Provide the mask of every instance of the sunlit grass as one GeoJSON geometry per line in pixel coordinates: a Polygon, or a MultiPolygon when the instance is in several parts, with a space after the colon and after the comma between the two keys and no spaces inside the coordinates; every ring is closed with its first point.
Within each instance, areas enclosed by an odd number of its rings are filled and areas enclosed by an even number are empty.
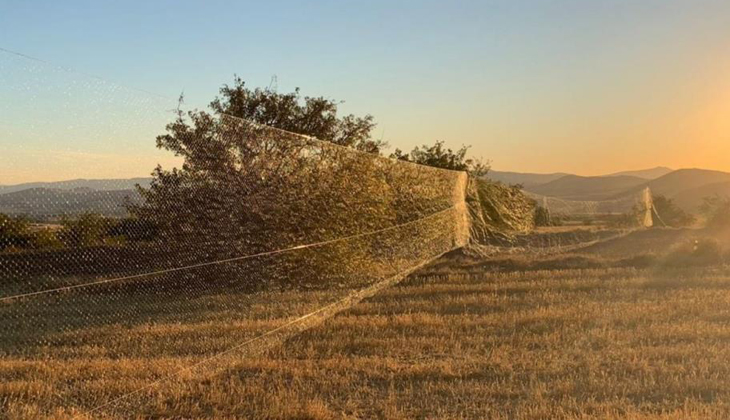
{"type": "MultiPolygon", "coordinates": [[[[718,419],[730,417],[730,268],[722,265],[678,267],[660,256],[608,257],[576,254],[539,257],[521,255],[484,259],[452,255],[369,299],[267,351],[228,354],[212,368],[185,370],[214,354],[342,297],[353,290],[288,290],[244,296],[218,295],[203,296],[193,304],[184,299],[156,309],[163,316],[154,322],[115,323],[57,333],[48,342],[2,358],[0,366],[0,419],[207,418],[333,419],[338,418],[454,418],[541,419],[547,418],[718,419]],[[142,389],[123,404],[103,406],[112,399],[142,389]],[[149,388],[150,382],[174,376],[149,388]],[[88,408],[104,406],[89,414],[88,408]]],[[[143,312],[155,312],[155,308],[137,307],[143,312]]]]}
{"type": "Polygon", "coordinates": [[[151,402],[144,411],[164,416],[271,418],[507,418],[530,419],[555,418],[727,418],[730,412],[730,270],[717,268],[676,275],[667,286],[662,284],[665,271],[627,269],[563,270],[484,274],[462,272],[455,266],[449,276],[417,277],[364,302],[328,321],[326,325],[306,332],[260,359],[245,361],[212,381],[178,388],[174,396],[151,402]]]}

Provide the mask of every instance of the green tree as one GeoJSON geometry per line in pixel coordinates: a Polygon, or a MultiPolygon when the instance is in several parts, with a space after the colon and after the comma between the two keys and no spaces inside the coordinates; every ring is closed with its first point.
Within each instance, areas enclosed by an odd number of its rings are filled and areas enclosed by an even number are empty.
{"type": "Polygon", "coordinates": [[[555,226],[557,223],[553,218],[550,212],[547,208],[537,205],[536,204],[534,218],[534,222],[535,226],[544,227],[551,226],[555,226]]]}
{"type": "Polygon", "coordinates": [[[678,207],[672,199],[662,195],[653,196],[653,203],[655,212],[654,216],[654,225],[657,226],[664,224],[671,227],[684,227],[692,225],[695,221],[694,217],[678,207]]]}
{"type": "Polygon", "coordinates": [[[489,163],[482,160],[466,157],[470,146],[463,146],[459,149],[455,151],[450,148],[445,147],[443,141],[437,141],[433,146],[424,145],[414,148],[409,155],[398,148],[389,156],[392,158],[445,169],[469,172],[471,176],[480,177],[486,176],[490,169],[489,163]]]}
{"type": "Polygon", "coordinates": [[[74,219],[67,219],[62,221],[62,229],[57,233],[60,240],[65,246],[74,248],[79,247],[85,247],[101,245],[107,239],[109,230],[113,224],[111,220],[97,214],[91,213],[85,213],[74,219]]]}
{"type": "MultiPolygon", "coordinates": [[[[158,147],[172,152],[184,159],[182,168],[169,170],[156,168],[149,188],[139,188],[143,203],[129,206],[133,219],[146,226],[154,226],[155,240],[165,242],[159,247],[168,251],[171,258],[185,258],[189,263],[234,257],[285,248],[303,243],[323,241],[374,230],[397,223],[398,217],[392,206],[395,193],[386,181],[384,160],[378,153],[383,144],[369,136],[374,126],[372,117],[337,116],[337,102],[323,98],[301,97],[298,91],[284,95],[270,90],[248,89],[237,77],[233,86],[224,86],[210,105],[211,111],[178,112],[177,117],[157,139],[158,147]],[[365,153],[353,153],[346,149],[354,149],[365,153]]],[[[294,274],[301,280],[324,276],[340,275],[359,260],[345,245],[304,258],[306,251],[277,255],[275,264],[262,258],[217,266],[216,270],[231,270],[229,278],[275,279],[294,274]],[[337,258],[338,251],[344,253],[343,258],[337,258]]]]}
{"type": "Polygon", "coordinates": [[[30,231],[30,223],[25,219],[21,217],[12,217],[4,214],[0,214],[0,251],[4,251],[8,249],[20,249],[29,247],[32,241],[32,235],[30,231]]]}
{"type": "MultiPolygon", "coordinates": [[[[314,137],[321,140],[371,153],[379,153],[386,144],[371,137],[372,131],[376,125],[371,115],[360,117],[352,115],[338,116],[338,101],[321,97],[302,97],[299,88],[290,93],[281,93],[268,89],[249,89],[241,78],[235,76],[233,85],[224,85],[220,90],[220,95],[211,102],[210,107],[214,114],[231,116],[291,132],[314,137]]],[[[181,144],[174,132],[158,137],[158,146],[175,151],[181,144]]],[[[193,121],[207,124],[211,121],[203,116],[209,115],[202,111],[193,121]]]]}

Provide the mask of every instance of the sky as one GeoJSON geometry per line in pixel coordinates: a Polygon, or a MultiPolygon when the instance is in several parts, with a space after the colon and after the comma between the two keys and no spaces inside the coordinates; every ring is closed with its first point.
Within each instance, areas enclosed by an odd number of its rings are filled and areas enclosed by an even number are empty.
{"type": "Polygon", "coordinates": [[[471,154],[492,161],[494,169],[527,172],[565,172],[593,175],[658,166],[705,168],[730,171],[730,2],[703,0],[550,1],[546,0],[461,1],[129,1],[121,2],[0,0],[0,48],[43,60],[35,61],[0,51],[0,175],[0,184],[45,180],[146,176],[156,164],[174,165],[176,161],[169,153],[156,150],[154,137],[161,133],[181,91],[188,107],[204,107],[236,73],[254,88],[274,85],[282,93],[300,86],[303,94],[342,100],[341,113],[372,114],[378,123],[375,133],[395,148],[409,150],[418,145],[442,140],[453,148],[471,144],[471,154]]]}

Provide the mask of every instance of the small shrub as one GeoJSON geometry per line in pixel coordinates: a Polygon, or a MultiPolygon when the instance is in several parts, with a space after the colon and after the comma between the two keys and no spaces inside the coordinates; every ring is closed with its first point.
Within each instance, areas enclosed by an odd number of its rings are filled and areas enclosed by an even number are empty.
{"type": "Polygon", "coordinates": [[[611,228],[637,228],[640,224],[638,212],[638,209],[635,209],[630,212],[625,213],[616,215],[612,215],[606,218],[606,225],[611,228]]]}
{"type": "Polygon", "coordinates": [[[535,207],[534,223],[536,227],[544,227],[555,226],[555,222],[549,210],[546,208],[539,205],[535,207]]]}
{"type": "Polygon", "coordinates": [[[55,231],[48,229],[43,228],[37,230],[33,232],[31,240],[28,247],[36,250],[47,249],[57,249],[63,247],[63,243],[59,238],[55,231]]]}
{"type": "Polygon", "coordinates": [[[664,225],[672,227],[686,227],[694,224],[696,220],[695,217],[687,213],[676,205],[673,200],[662,195],[653,197],[653,204],[654,208],[653,221],[654,226],[660,226],[664,225]]]}
{"type": "Polygon", "coordinates": [[[58,234],[59,239],[66,247],[84,247],[100,245],[104,243],[112,224],[111,220],[97,214],[88,213],[80,216],[76,219],[62,221],[63,228],[58,234]]]}
{"type": "Polygon", "coordinates": [[[25,219],[21,217],[13,217],[2,214],[0,214],[0,251],[14,251],[28,247],[31,241],[32,237],[30,230],[30,223],[25,219]]]}
{"type": "Polygon", "coordinates": [[[135,242],[144,241],[150,241],[157,238],[158,228],[152,221],[129,217],[114,222],[106,234],[113,238],[118,238],[127,241],[135,242]]]}

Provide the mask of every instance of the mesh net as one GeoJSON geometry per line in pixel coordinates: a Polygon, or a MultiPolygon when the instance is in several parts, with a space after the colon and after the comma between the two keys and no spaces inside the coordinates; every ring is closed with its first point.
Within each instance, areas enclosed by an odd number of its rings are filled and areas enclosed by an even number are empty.
{"type": "Polygon", "coordinates": [[[548,210],[551,214],[561,216],[581,216],[604,215],[614,215],[636,213],[639,218],[639,223],[646,227],[652,227],[652,213],[654,208],[651,190],[648,187],[614,200],[590,201],[566,200],[556,197],[547,196],[525,191],[525,194],[534,200],[540,206],[548,210]]]}
{"type": "Polygon", "coordinates": [[[630,234],[637,229],[653,227],[655,220],[664,225],[656,211],[650,189],[645,188],[614,200],[592,201],[565,200],[560,198],[541,195],[523,190],[519,187],[507,187],[498,183],[476,185],[474,180],[470,179],[471,190],[477,187],[478,194],[466,194],[470,212],[470,246],[461,251],[467,255],[483,258],[499,255],[549,255],[575,252],[602,242],[617,240],[630,234]],[[500,226],[507,226],[508,229],[493,229],[500,226]],[[506,195],[511,197],[498,199],[506,195]],[[473,202],[473,197],[480,197],[473,202]]]}
{"type": "Polygon", "coordinates": [[[13,99],[0,105],[0,138],[3,150],[0,181],[20,179],[116,177],[120,179],[0,186],[0,412],[10,418],[126,418],[142,415],[147,404],[156,404],[211,375],[222,374],[241,360],[318,322],[468,241],[470,228],[465,202],[466,174],[396,161],[228,116],[176,112],[176,103],[13,55],[0,53],[0,95],[13,99]],[[159,134],[175,155],[156,150],[154,140],[159,134]],[[159,163],[153,178],[145,176],[159,163]]]}

